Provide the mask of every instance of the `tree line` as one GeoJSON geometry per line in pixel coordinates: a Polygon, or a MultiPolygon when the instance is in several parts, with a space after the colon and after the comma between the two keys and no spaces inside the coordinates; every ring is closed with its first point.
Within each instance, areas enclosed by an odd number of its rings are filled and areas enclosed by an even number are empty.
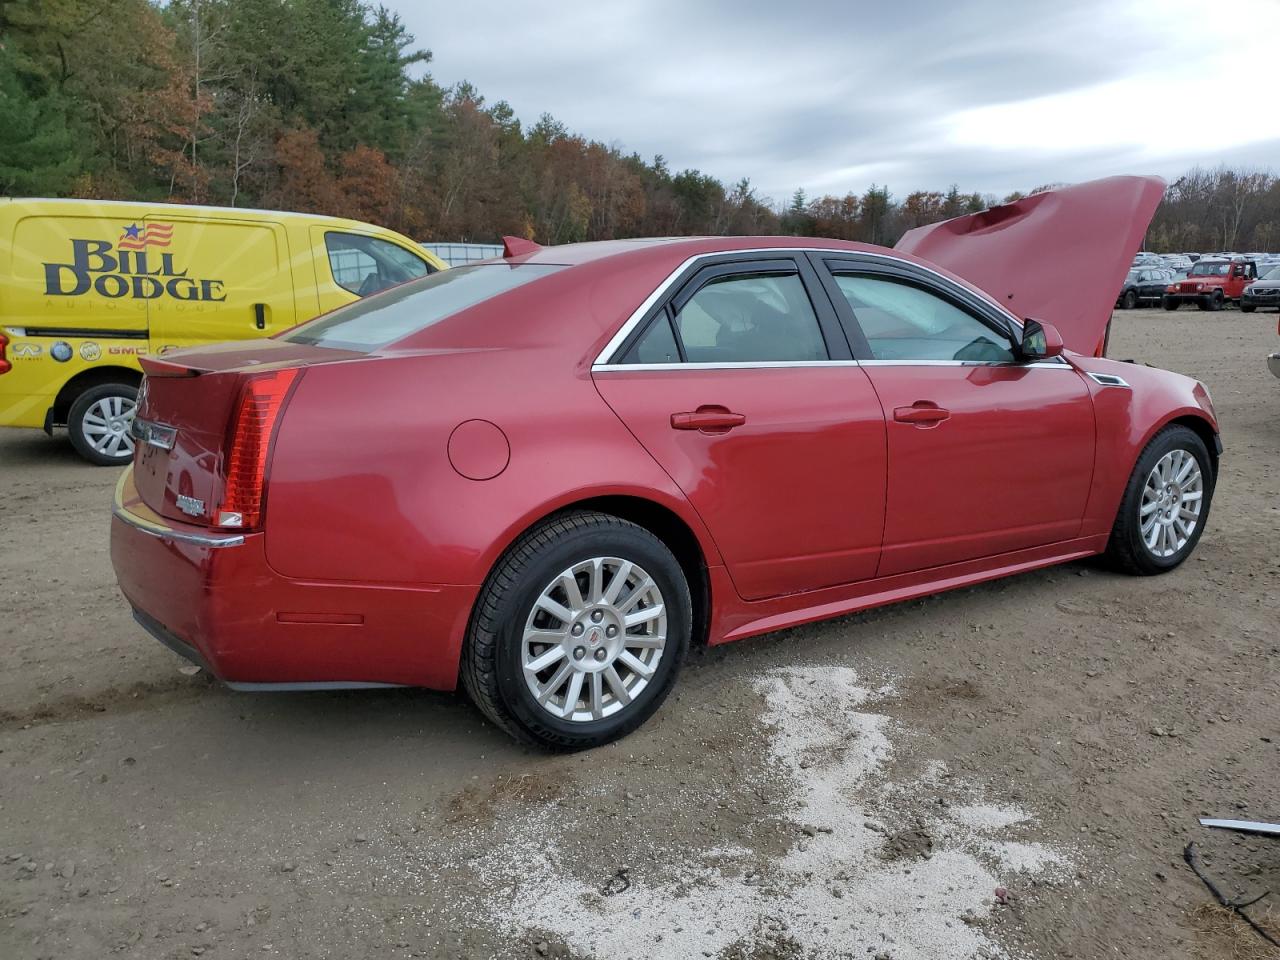
{"type": "MultiPolygon", "coordinates": [[[[470,83],[442,86],[424,71],[431,58],[392,11],[358,0],[5,0],[0,5],[0,193],[221,204],[334,214],[383,224],[418,239],[486,242],[511,233],[549,244],[622,237],[697,234],[810,234],[891,245],[909,228],[1018,199],[959,190],[916,191],[897,199],[884,184],[839,196],[807,197],[802,190],[782,205],[760,196],[747,178],[730,185],[698,170],[671,171],[662,155],[650,160],[570,131],[548,114],[526,128],[505,101],[490,103],[470,83]]],[[[1194,169],[1173,182],[1148,234],[1146,247],[1157,251],[1270,249],[1280,246],[1280,183],[1271,172],[1194,169]]]]}

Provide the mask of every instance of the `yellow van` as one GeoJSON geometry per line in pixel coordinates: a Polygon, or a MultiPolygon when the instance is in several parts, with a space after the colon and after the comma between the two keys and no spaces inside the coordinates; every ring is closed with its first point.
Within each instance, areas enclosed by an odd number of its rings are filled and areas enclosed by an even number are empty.
{"type": "Polygon", "coordinates": [[[128,462],[134,446],[129,432],[141,370],[137,357],[183,346],[271,335],[391,285],[445,268],[445,263],[404,236],[369,224],[329,217],[244,209],[79,200],[0,199],[0,426],[66,428],[77,452],[95,464],[112,465],[128,462]]]}

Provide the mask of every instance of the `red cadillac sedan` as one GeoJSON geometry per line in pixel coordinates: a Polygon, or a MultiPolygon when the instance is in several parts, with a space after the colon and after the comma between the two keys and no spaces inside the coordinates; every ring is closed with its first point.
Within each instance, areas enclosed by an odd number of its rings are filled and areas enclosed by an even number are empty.
{"type": "Polygon", "coordinates": [[[136,457],[116,489],[111,554],[122,591],[145,630],[240,691],[407,685],[466,690],[487,717],[519,739],[565,750],[601,744],[634,730],[670,692],[689,644],[716,644],[1096,554],[1135,575],[1174,569],[1194,550],[1207,520],[1222,445],[1205,386],[1182,375],[1101,357],[1113,301],[1163,190],[1158,179],[1130,177],[1088,183],[910,232],[895,249],[795,237],[615,241],[547,248],[509,239],[505,258],[430,275],[340,309],[270,340],[184,350],[148,360],[135,423],[136,457]]]}

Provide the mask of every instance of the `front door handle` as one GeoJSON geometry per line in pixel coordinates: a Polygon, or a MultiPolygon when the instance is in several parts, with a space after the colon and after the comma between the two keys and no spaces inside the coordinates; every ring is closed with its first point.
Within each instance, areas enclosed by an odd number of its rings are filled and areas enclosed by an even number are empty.
{"type": "Polygon", "coordinates": [[[678,430],[697,430],[710,434],[720,434],[746,423],[746,415],[732,412],[723,406],[713,405],[702,405],[692,412],[672,413],[670,420],[672,428],[678,430]]]}
{"type": "Polygon", "coordinates": [[[931,401],[920,400],[910,406],[896,407],[894,411],[894,419],[898,422],[913,424],[920,427],[930,427],[950,418],[950,411],[940,407],[931,401]]]}
{"type": "Polygon", "coordinates": [[[265,313],[266,305],[262,303],[253,304],[254,310],[255,327],[259,330],[264,330],[266,326],[265,313]]]}

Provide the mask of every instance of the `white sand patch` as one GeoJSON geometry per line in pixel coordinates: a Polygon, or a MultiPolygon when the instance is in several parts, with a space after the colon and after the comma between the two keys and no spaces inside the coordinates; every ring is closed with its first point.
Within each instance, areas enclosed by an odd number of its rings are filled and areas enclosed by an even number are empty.
{"type": "MultiPolygon", "coordinates": [[[[1020,872],[1037,872],[1066,862],[1060,855],[1040,845],[1002,836],[1004,830],[1029,824],[1029,815],[1014,808],[975,805],[937,811],[924,827],[935,842],[929,856],[890,861],[881,856],[887,838],[875,825],[901,829],[891,798],[927,788],[925,784],[882,783],[882,768],[893,753],[892,736],[907,737],[889,717],[864,710],[866,704],[893,696],[892,688],[869,691],[850,668],[817,667],[776,671],[757,682],[768,703],[770,782],[780,779],[795,793],[796,844],[778,861],[762,863],[744,848],[722,847],[665,864],[661,881],[632,876],[610,888],[575,877],[555,838],[571,828],[544,807],[517,818],[510,842],[476,866],[498,880],[488,900],[490,921],[516,938],[535,928],[557,937],[585,957],[672,960],[716,956],[735,943],[751,944],[786,938],[808,958],[831,958],[884,953],[897,960],[957,960],[1006,956],[995,942],[964,921],[994,910],[994,890],[1020,872]]],[[[946,772],[931,764],[929,780],[946,772]]]]}

